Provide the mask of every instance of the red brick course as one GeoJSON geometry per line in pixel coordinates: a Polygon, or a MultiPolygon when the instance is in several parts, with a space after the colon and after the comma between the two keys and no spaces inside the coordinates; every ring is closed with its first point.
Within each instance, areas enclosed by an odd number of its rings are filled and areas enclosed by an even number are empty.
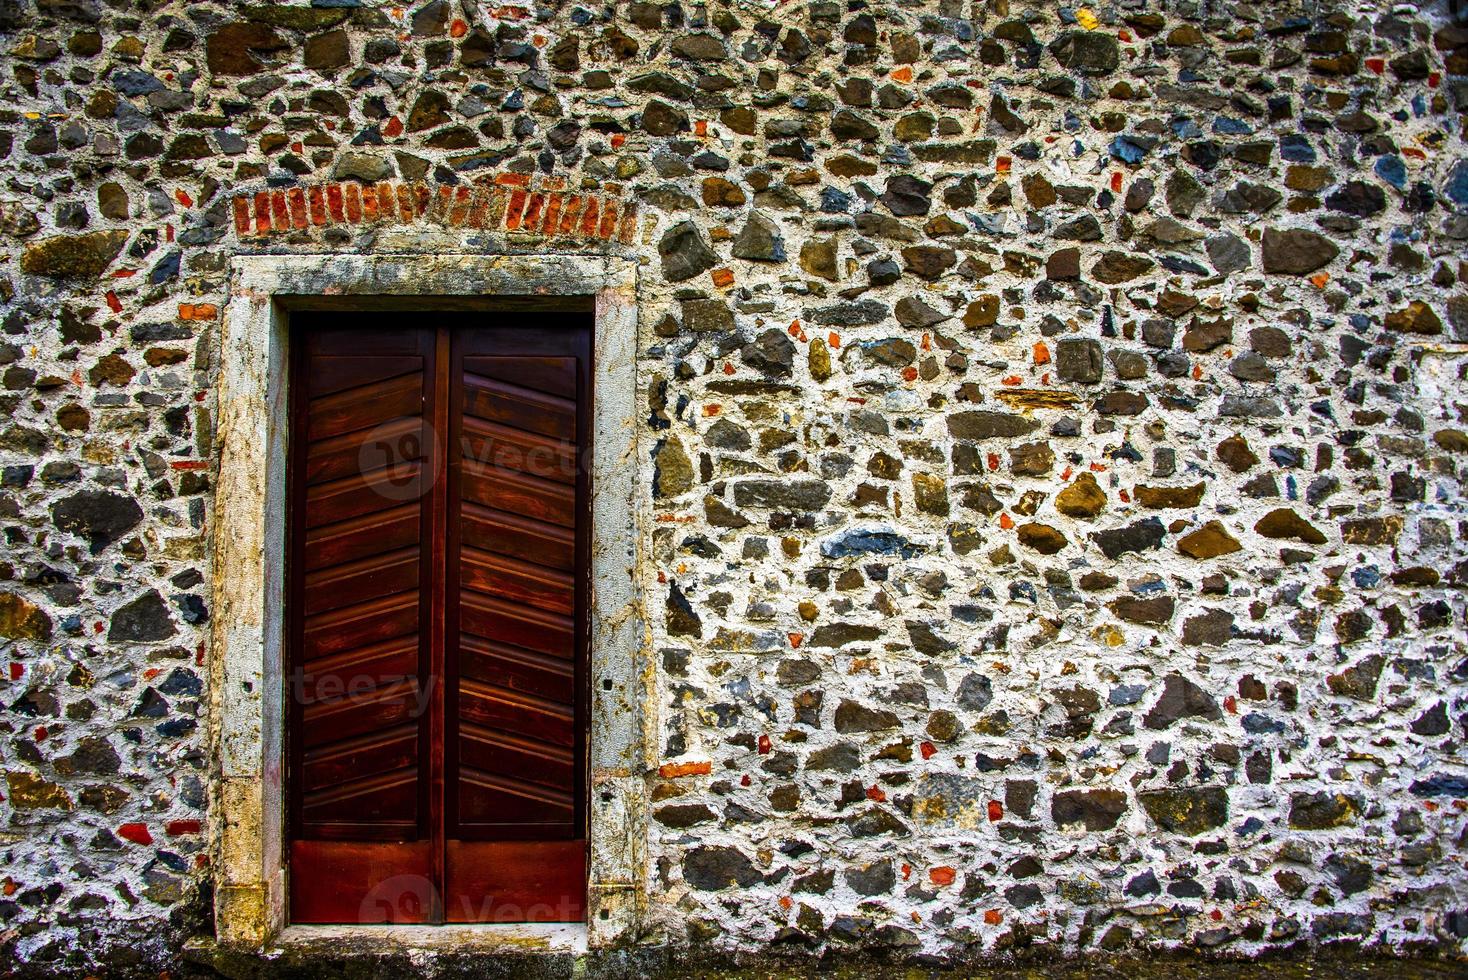
{"type": "Polygon", "coordinates": [[[524,174],[502,174],[470,185],[431,185],[424,182],[380,182],[375,185],[336,182],[241,194],[233,198],[234,231],[241,238],[260,238],[333,225],[406,224],[421,222],[518,234],[632,243],[636,234],[638,210],[634,202],[621,200],[619,185],[608,185],[599,193],[575,193],[564,189],[564,181],[554,178],[533,179],[524,174]]]}

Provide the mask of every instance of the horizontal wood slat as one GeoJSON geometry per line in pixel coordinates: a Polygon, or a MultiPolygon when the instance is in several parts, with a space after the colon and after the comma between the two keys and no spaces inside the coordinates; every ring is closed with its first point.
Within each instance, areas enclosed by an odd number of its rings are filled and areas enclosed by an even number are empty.
{"type": "Polygon", "coordinates": [[[556,357],[467,355],[462,359],[465,371],[486,379],[504,382],[573,400],[577,397],[577,360],[572,357],[556,357]]]}
{"type": "Polygon", "coordinates": [[[461,530],[461,544],[477,549],[538,562],[546,567],[569,571],[575,566],[575,538],[572,530],[503,511],[498,511],[466,500],[463,504],[461,530]]]}
{"type": "Polygon", "coordinates": [[[512,383],[469,375],[464,378],[464,410],[467,414],[537,434],[570,441],[576,438],[576,403],[569,399],[523,387],[512,383]]]}
{"type": "Polygon", "coordinates": [[[574,489],[526,474],[484,465],[466,460],[462,466],[463,496],[466,501],[566,528],[573,528],[575,524],[576,495],[574,489]]]}
{"type": "Polygon", "coordinates": [[[577,458],[575,445],[567,441],[554,439],[478,418],[466,417],[463,424],[463,452],[465,457],[482,465],[517,471],[565,484],[574,484],[577,479],[577,458]]]}

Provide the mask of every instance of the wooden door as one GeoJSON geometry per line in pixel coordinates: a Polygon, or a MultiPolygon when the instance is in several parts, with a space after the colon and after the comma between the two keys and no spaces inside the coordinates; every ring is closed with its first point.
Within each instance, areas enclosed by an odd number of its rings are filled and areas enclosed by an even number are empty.
{"type": "Polygon", "coordinates": [[[533,328],[435,316],[436,327],[406,328],[385,316],[313,316],[299,329],[293,391],[290,750],[291,919],[298,922],[582,921],[585,915],[589,482],[583,462],[590,444],[590,321],[543,314],[533,328]]]}

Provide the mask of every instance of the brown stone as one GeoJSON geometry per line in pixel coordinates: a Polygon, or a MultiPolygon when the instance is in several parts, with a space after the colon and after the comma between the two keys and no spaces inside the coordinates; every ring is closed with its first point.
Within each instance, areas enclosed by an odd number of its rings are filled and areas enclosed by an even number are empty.
{"type": "Polygon", "coordinates": [[[1264,231],[1262,240],[1263,268],[1266,273],[1307,275],[1320,269],[1331,262],[1339,253],[1338,247],[1328,239],[1317,233],[1302,229],[1281,229],[1269,228],[1264,231]]]}
{"type": "Polygon", "coordinates": [[[1290,828],[1300,830],[1328,830],[1354,823],[1361,812],[1362,806],[1356,799],[1337,793],[1323,791],[1311,793],[1291,793],[1288,823],[1290,828]]]}
{"type": "Polygon", "coordinates": [[[1468,433],[1454,429],[1442,429],[1435,432],[1432,437],[1434,444],[1445,451],[1453,453],[1468,453],[1468,433]]]}
{"type": "Polygon", "coordinates": [[[1034,173],[1025,176],[1021,181],[1021,187],[1032,208],[1044,208],[1055,204],[1059,198],[1053,185],[1042,174],[1034,173]]]}
{"type": "Polygon", "coordinates": [[[1113,250],[1105,252],[1102,257],[1091,269],[1092,277],[1103,283],[1114,285],[1134,280],[1151,270],[1155,264],[1150,258],[1113,250]]]}
{"type": "Polygon", "coordinates": [[[306,67],[320,71],[327,71],[346,66],[351,62],[351,47],[349,37],[345,30],[336,30],[307,39],[303,53],[303,62],[306,67]]]}
{"type": "Polygon", "coordinates": [[[905,270],[923,279],[936,280],[955,264],[957,259],[954,249],[929,246],[911,246],[901,250],[905,270]]]}
{"type": "Polygon", "coordinates": [[[10,806],[18,810],[56,809],[69,810],[73,809],[73,803],[62,787],[30,772],[22,771],[7,771],[6,779],[10,806]]]}
{"type": "Polygon", "coordinates": [[[1289,508],[1279,508],[1269,512],[1255,524],[1254,530],[1263,536],[1274,539],[1293,539],[1309,544],[1321,545],[1328,541],[1325,535],[1289,508]]]}
{"type": "Polygon", "coordinates": [[[722,111],[720,115],[720,122],[734,132],[743,135],[754,135],[757,127],[757,116],[753,109],[746,107],[732,107],[722,111]]]}
{"type": "Polygon", "coordinates": [[[950,506],[946,483],[942,477],[925,473],[914,473],[911,477],[915,504],[920,512],[946,517],[950,512],[950,506]]]}
{"type": "Polygon", "coordinates": [[[75,235],[56,236],[42,239],[26,245],[21,261],[21,268],[25,273],[56,279],[95,279],[104,272],[121,251],[128,238],[128,232],[120,229],[75,235]]]}
{"type": "Polygon", "coordinates": [[[1183,555],[1199,560],[1204,560],[1239,551],[1242,546],[1228,531],[1222,523],[1216,520],[1208,522],[1201,527],[1179,539],[1178,548],[1183,555]]]}
{"type": "Polygon", "coordinates": [[[87,430],[90,425],[90,413],[82,406],[73,404],[64,406],[57,411],[56,416],[57,425],[64,431],[78,432],[87,430]]]}
{"type": "Polygon", "coordinates": [[[115,182],[106,182],[99,186],[97,191],[98,209],[102,216],[112,220],[125,221],[129,215],[129,197],[125,189],[119,184],[115,182]]]}
{"type": "Polygon", "coordinates": [[[1222,787],[1201,787],[1197,788],[1171,788],[1138,792],[1138,802],[1161,830],[1192,837],[1223,827],[1227,821],[1229,809],[1227,791],[1222,787]]]}
{"type": "Polygon", "coordinates": [[[1055,455],[1049,444],[1043,441],[1012,446],[1009,451],[1011,472],[1021,476],[1041,476],[1049,473],[1054,463],[1055,455]]]}
{"type": "Polygon", "coordinates": [[[1443,329],[1442,321],[1433,309],[1425,303],[1413,300],[1401,310],[1388,313],[1384,319],[1384,325],[1388,330],[1416,335],[1431,336],[1441,334],[1443,329]]]}
{"type": "Polygon", "coordinates": [[[1200,482],[1191,486],[1171,487],[1155,487],[1143,485],[1134,486],[1133,494],[1139,504],[1152,509],[1187,508],[1197,506],[1201,500],[1205,489],[1205,483],[1200,482]]]}
{"type": "Polygon", "coordinates": [[[812,379],[821,382],[829,379],[832,372],[832,366],[829,349],[824,340],[815,337],[808,348],[808,369],[812,379]]]}
{"type": "Polygon", "coordinates": [[[1012,408],[1024,409],[1047,408],[1051,409],[1071,407],[1080,401],[1080,397],[1072,392],[1054,389],[1021,389],[1008,388],[995,391],[995,397],[1012,408]]]}
{"type": "Polygon", "coordinates": [[[1043,524],[1031,522],[1019,526],[1016,530],[1019,542],[1025,546],[1045,555],[1057,553],[1068,544],[1068,540],[1063,533],[1053,527],[1043,524]]]}
{"type": "Polygon", "coordinates": [[[655,456],[654,485],[654,494],[660,497],[676,496],[690,490],[693,484],[693,472],[691,463],[679,439],[675,436],[670,436],[663,444],[655,456]]]}
{"type": "Polygon", "coordinates": [[[918,112],[901,117],[894,126],[894,137],[901,142],[913,142],[927,139],[931,136],[936,120],[930,113],[918,112]]]}
{"type": "Polygon", "coordinates": [[[1048,279],[1059,281],[1079,279],[1081,271],[1080,264],[1080,250],[1076,247],[1065,247],[1051,253],[1046,262],[1046,275],[1048,279]]]}
{"type": "Polygon", "coordinates": [[[825,165],[826,169],[835,176],[848,177],[871,176],[878,172],[878,166],[873,162],[849,155],[840,155],[828,160],[825,165]]]}
{"type": "Polygon", "coordinates": [[[1068,516],[1088,519],[1097,516],[1105,507],[1107,503],[1106,493],[1099,487],[1093,474],[1089,471],[1082,471],[1071,483],[1056,496],[1055,505],[1057,511],[1068,516]]]}
{"type": "Polygon", "coordinates": [[[1342,521],[1341,526],[1343,542],[1347,544],[1372,546],[1383,545],[1395,546],[1404,524],[1404,519],[1399,514],[1381,517],[1364,518],[1342,521]]]}
{"type": "Polygon", "coordinates": [[[17,594],[6,592],[0,594],[0,636],[8,640],[33,640],[45,643],[51,639],[52,623],[49,616],[40,608],[17,594]]]}
{"type": "Polygon", "coordinates": [[[1259,458],[1253,452],[1244,438],[1238,434],[1221,441],[1216,448],[1216,457],[1236,473],[1242,473],[1259,463],[1259,458]]]}
{"type": "Polygon", "coordinates": [[[1287,168],[1284,181],[1286,187],[1290,189],[1310,193],[1321,191],[1333,182],[1333,169],[1328,167],[1297,164],[1287,168]]]}
{"type": "Polygon", "coordinates": [[[973,329],[990,326],[997,322],[1000,309],[1000,302],[998,296],[993,294],[983,294],[969,304],[963,316],[963,322],[968,328],[973,329]]]}
{"type": "Polygon", "coordinates": [[[1233,341],[1232,331],[1233,320],[1225,316],[1208,321],[1194,316],[1185,332],[1182,343],[1183,349],[1190,352],[1199,353],[1208,351],[1233,341]]]}
{"type": "Polygon", "coordinates": [[[206,64],[212,74],[239,76],[256,74],[266,66],[258,55],[268,55],[287,50],[292,45],[265,23],[242,22],[225,25],[208,36],[205,43],[206,64]]]}
{"type": "Polygon", "coordinates": [[[181,363],[189,359],[188,351],[171,348],[153,347],[147,349],[144,353],[144,360],[150,367],[161,367],[181,363]]]}
{"type": "Polygon", "coordinates": [[[135,369],[119,354],[114,353],[101,358],[95,366],[89,370],[88,377],[92,384],[99,386],[110,384],[121,387],[129,383],[136,373],[135,369]]]}
{"type": "Polygon", "coordinates": [[[1145,625],[1161,625],[1170,621],[1175,611],[1175,599],[1170,596],[1156,596],[1149,598],[1141,598],[1134,596],[1124,596],[1109,603],[1108,607],[1120,618],[1129,622],[1145,625]]]}
{"type": "Polygon", "coordinates": [[[643,109],[641,116],[641,124],[644,131],[654,136],[670,136],[689,129],[688,117],[679,109],[658,100],[651,100],[643,109]]]}
{"type": "Polygon", "coordinates": [[[709,177],[704,180],[702,186],[702,196],[704,204],[711,207],[734,207],[742,205],[746,202],[746,196],[743,190],[736,184],[720,177],[709,177]]]}
{"type": "Polygon", "coordinates": [[[799,257],[800,267],[809,274],[834,282],[839,278],[837,251],[837,242],[833,237],[824,241],[810,240],[802,246],[799,257]]]}

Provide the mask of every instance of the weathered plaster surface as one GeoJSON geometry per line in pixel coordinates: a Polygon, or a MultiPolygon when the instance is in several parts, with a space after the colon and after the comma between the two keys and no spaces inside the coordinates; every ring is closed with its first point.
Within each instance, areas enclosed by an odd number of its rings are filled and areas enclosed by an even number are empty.
{"type": "Polygon", "coordinates": [[[595,916],[590,939],[796,955],[850,952],[969,960],[1024,949],[1087,951],[1139,944],[1245,955],[1304,941],[1463,951],[1468,928],[1465,432],[1468,36],[1447,5],[1131,1],[1076,8],[1016,0],[578,5],[113,3],[25,0],[0,6],[0,303],[0,640],[3,644],[0,952],[35,967],[168,969],[212,894],[223,938],[255,942],[279,925],[274,611],[269,569],[236,579],[279,543],[280,309],[308,305],[515,293],[527,283],[599,296],[598,444],[598,574],[595,617],[612,651],[598,664],[596,724],[626,738],[596,743],[595,916]]]}

